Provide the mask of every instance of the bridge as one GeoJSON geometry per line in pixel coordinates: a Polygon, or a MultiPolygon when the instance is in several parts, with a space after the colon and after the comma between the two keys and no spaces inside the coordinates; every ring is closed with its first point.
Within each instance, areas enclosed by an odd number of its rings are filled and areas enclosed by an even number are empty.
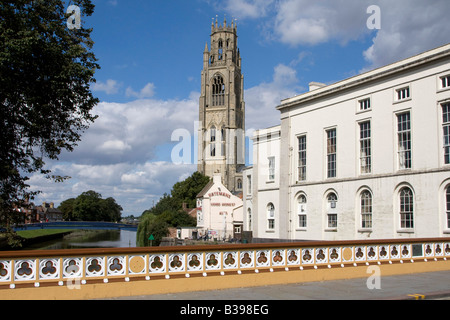
{"type": "Polygon", "coordinates": [[[138,226],[136,225],[120,223],[106,222],[95,222],[73,221],[65,221],[61,222],[51,222],[30,224],[22,225],[14,227],[14,231],[30,230],[45,229],[71,229],[94,230],[119,230],[136,231],[138,226]]]}
{"type": "Polygon", "coordinates": [[[360,240],[348,241],[324,241],[285,243],[243,244],[163,247],[79,249],[63,250],[0,252],[0,300],[46,299],[89,299],[174,293],[224,289],[347,279],[368,278],[372,273],[386,276],[450,270],[450,238],[429,238],[423,239],[360,240]]]}

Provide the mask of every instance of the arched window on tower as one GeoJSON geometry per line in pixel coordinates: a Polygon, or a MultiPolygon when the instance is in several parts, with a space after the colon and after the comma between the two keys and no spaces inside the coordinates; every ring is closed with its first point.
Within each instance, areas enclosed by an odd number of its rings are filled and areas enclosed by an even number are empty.
{"type": "Polygon", "coordinates": [[[212,106],[219,106],[224,105],[225,101],[225,86],[224,81],[222,76],[218,75],[216,75],[213,80],[212,89],[212,106]]]}
{"type": "Polygon", "coordinates": [[[225,155],[225,147],[226,135],[226,131],[225,127],[222,127],[221,132],[221,156],[224,157],[225,157],[226,153],[225,155]]]}
{"type": "Polygon", "coordinates": [[[216,130],[215,126],[212,126],[210,130],[210,155],[211,157],[215,157],[216,155],[216,130]]]}
{"type": "Polygon", "coordinates": [[[220,40],[218,42],[218,59],[219,61],[223,59],[223,42],[224,41],[220,40]]]}

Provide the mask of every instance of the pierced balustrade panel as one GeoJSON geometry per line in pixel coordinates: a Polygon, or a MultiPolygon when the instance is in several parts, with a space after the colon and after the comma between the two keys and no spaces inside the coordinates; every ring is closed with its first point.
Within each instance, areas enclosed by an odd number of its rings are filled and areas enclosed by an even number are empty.
{"type": "Polygon", "coordinates": [[[287,252],[287,263],[289,266],[300,265],[300,259],[301,255],[300,253],[300,249],[288,249],[287,252]]]}
{"type": "Polygon", "coordinates": [[[149,272],[150,274],[154,273],[156,274],[161,273],[165,273],[166,271],[166,255],[162,254],[157,254],[159,255],[149,255],[149,272]]]}
{"type": "Polygon", "coordinates": [[[341,249],[340,247],[337,247],[333,248],[329,248],[328,253],[329,251],[329,262],[332,263],[337,263],[341,262],[341,249]]]}
{"type": "Polygon", "coordinates": [[[403,259],[407,259],[412,257],[412,250],[411,245],[407,244],[404,244],[400,246],[401,252],[401,258],[403,259]]]}
{"type": "Polygon", "coordinates": [[[14,281],[32,281],[36,280],[36,260],[32,259],[30,260],[16,260],[14,263],[14,281]]]}
{"type": "Polygon", "coordinates": [[[434,246],[434,254],[436,257],[440,257],[444,256],[444,244],[442,243],[435,243],[434,246]]]}
{"type": "Polygon", "coordinates": [[[75,258],[63,258],[62,274],[65,279],[77,278],[81,278],[84,274],[83,263],[83,258],[79,257],[75,258]]]}
{"type": "Polygon", "coordinates": [[[270,250],[257,250],[256,253],[256,267],[266,267],[270,266],[270,250]]]}
{"type": "Polygon", "coordinates": [[[365,247],[357,246],[359,247],[355,247],[355,252],[354,257],[355,261],[360,261],[358,262],[366,261],[366,247],[365,247]]]}
{"type": "Polygon", "coordinates": [[[0,262],[0,283],[3,282],[10,282],[11,280],[11,278],[12,262],[8,260],[3,260],[1,261],[0,262]]]}
{"type": "Polygon", "coordinates": [[[319,264],[323,264],[328,263],[328,248],[317,248],[316,251],[316,263],[319,264]]]}
{"type": "Polygon", "coordinates": [[[205,256],[205,270],[209,271],[212,270],[220,270],[222,265],[221,262],[222,261],[221,254],[220,252],[207,252],[205,256]]]}
{"type": "Polygon", "coordinates": [[[284,249],[274,249],[276,250],[272,250],[272,266],[276,266],[274,267],[281,266],[285,266],[286,262],[286,250],[284,249]]]}
{"type": "Polygon", "coordinates": [[[224,252],[223,255],[223,269],[227,269],[228,270],[233,269],[237,269],[238,267],[238,252],[234,251],[232,252],[224,252]]]}
{"type": "Polygon", "coordinates": [[[389,245],[382,245],[378,246],[378,256],[380,260],[388,260],[390,258],[389,251],[389,245]]]}
{"type": "Polygon", "coordinates": [[[369,261],[373,261],[378,260],[378,247],[376,246],[369,246],[366,248],[367,256],[367,260],[369,261]]]}
{"type": "Polygon", "coordinates": [[[198,272],[203,270],[204,262],[204,254],[202,253],[191,253],[187,255],[187,271],[190,272],[198,272]]]}
{"type": "Polygon", "coordinates": [[[186,256],[185,254],[177,253],[175,254],[170,254],[169,257],[169,272],[184,272],[185,270],[186,263],[185,262],[186,256]]]}
{"type": "Polygon", "coordinates": [[[445,247],[444,252],[445,256],[450,256],[450,243],[445,243],[445,247]]]}
{"type": "Polygon", "coordinates": [[[314,264],[314,252],[315,254],[314,248],[304,248],[306,249],[302,249],[302,265],[309,265],[314,264]]]}
{"type": "Polygon", "coordinates": [[[254,268],[255,264],[255,251],[251,250],[253,251],[241,251],[240,254],[240,268],[254,268]]]}
{"type": "Polygon", "coordinates": [[[400,259],[401,255],[400,257],[401,246],[399,245],[390,245],[390,257],[392,260],[396,259],[400,259]]]}
{"type": "Polygon", "coordinates": [[[60,268],[60,259],[58,258],[55,258],[51,259],[41,259],[39,262],[39,280],[52,280],[59,279],[61,275],[60,268]]]}
{"type": "Polygon", "coordinates": [[[96,277],[104,277],[105,275],[105,257],[88,257],[90,258],[86,258],[86,263],[85,276],[89,278],[96,277]]]}
{"type": "Polygon", "coordinates": [[[113,256],[107,258],[107,275],[110,276],[122,276],[126,274],[126,257],[124,256],[113,256]]]}

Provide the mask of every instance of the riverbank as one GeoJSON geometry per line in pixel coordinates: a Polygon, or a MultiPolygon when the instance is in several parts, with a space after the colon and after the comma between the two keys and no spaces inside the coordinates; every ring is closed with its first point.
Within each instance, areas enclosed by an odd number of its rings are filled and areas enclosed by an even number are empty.
{"type": "Polygon", "coordinates": [[[12,247],[6,242],[6,237],[2,237],[0,240],[0,250],[4,251],[11,250],[20,250],[25,249],[29,246],[43,242],[55,240],[64,238],[64,236],[68,235],[74,232],[76,230],[64,229],[58,229],[50,230],[40,229],[38,230],[24,230],[16,232],[17,237],[21,244],[21,247],[12,247]]]}
{"type": "Polygon", "coordinates": [[[16,234],[22,245],[21,247],[15,247],[13,248],[7,244],[6,237],[0,236],[0,251],[19,250],[33,250],[42,248],[46,248],[47,245],[51,245],[57,242],[82,242],[95,241],[95,239],[104,237],[106,235],[112,232],[107,230],[89,230],[67,229],[39,229],[35,230],[25,230],[17,231],[16,234]]]}

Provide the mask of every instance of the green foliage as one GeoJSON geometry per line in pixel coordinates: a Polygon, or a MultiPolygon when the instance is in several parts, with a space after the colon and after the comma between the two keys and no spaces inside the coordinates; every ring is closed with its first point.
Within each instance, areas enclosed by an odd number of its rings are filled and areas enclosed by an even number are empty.
{"type": "MultiPolygon", "coordinates": [[[[147,238],[152,234],[162,238],[168,234],[168,227],[189,227],[196,226],[196,220],[182,210],[182,204],[186,203],[189,208],[195,208],[196,204],[196,197],[200,192],[209,182],[210,178],[198,172],[196,172],[184,181],[176,183],[173,187],[170,195],[165,194],[154,207],[144,212],[138,227],[137,236],[137,246],[146,246],[151,245],[147,238]]],[[[153,245],[159,245],[160,238],[157,240],[153,241],[153,245]]]]}
{"type": "Polygon", "coordinates": [[[141,221],[138,226],[137,237],[137,246],[141,247],[153,245],[151,246],[159,246],[160,243],[163,237],[166,237],[169,231],[168,229],[169,225],[162,219],[158,219],[158,216],[152,215],[146,215],[141,221]],[[150,242],[149,238],[152,234],[154,236],[154,240],[150,242]]]}
{"type": "Polygon", "coordinates": [[[110,197],[103,200],[101,194],[91,190],[81,194],[75,199],[71,198],[62,202],[58,209],[62,211],[65,219],[73,221],[107,221],[116,222],[120,220],[121,216],[122,207],[116,203],[115,199],[110,197]]]}
{"type": "Polygon", "coordinates": [[[75,202],[76,199],[74,198],[69,198],[71,199],[64,200],[60,205],[58,208],[63,214],[63,219],[67,221],[72,221],[73,219],[73,209],[75,202]]]}
{"type": "Polygon", "coordinates": [[[187,203],[189,208],[196,208],[196,197],[200,192],[209,182],[210,178],[198,172],[194,172],[192,175],[185,180],[181,182],[176,183],[173,187],[171,194],[174,201],[174,205],[177,207],[181,207],[183,202],[187,203]]]}
{"type": "MultiPolygon", "coordinates": [[[[63,150],[72,151],[81,139],[81,135],[97,117],[90,113],[98,101],[90,92],[90,83],[95,82],[94,75],[95,71],[100,68],[92,51],[93,42],[90,36],[92,29],[81,28],[70,30],[67,26],[68,16],[65,11],[66,0],[2,0],[0,4],[0,185],[0,224],[11,225],[15,216],[12,209],[14,205],[23,206],[26,200],[32,200],[37,191],[29,192],[27,182],[31,174],[38,172],[59,183],[69,177],[52,176],[49,170],[45,170],[45,157],[56,161],[63,150]]],[[[90,0],[75,0],[71,3],[80,7],[83,17],[92,15],[94,7],[90,0]]]]}

